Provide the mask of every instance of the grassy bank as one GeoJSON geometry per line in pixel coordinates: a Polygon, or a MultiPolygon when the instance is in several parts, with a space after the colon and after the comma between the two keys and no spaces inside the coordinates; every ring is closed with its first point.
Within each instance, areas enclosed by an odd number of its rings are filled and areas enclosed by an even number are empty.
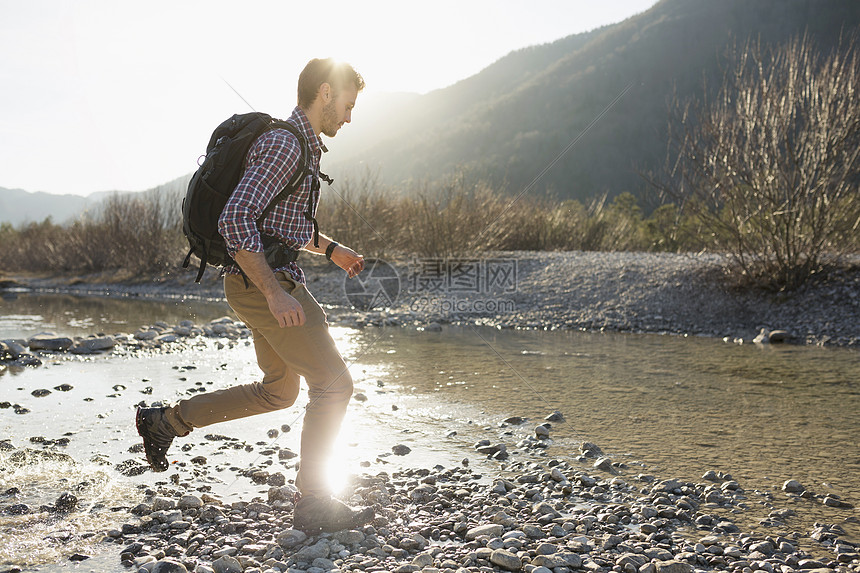
{"type": "MultiPolygon", "coordinates": [[[[404,193],[378,186],[372,177],[344,181],[324,189],[318,217],[322,231],[368,256],[381,258],[408,255],[431,257],[455,257],[489,251],[572,251],[695,252],[719,249],[720,239],[703,221],[702,217],[667,202],[646,214],[633,196],[625,192],[611,200],[605,194],[584,204],[574,200],[560,201],[528,194],[514,195],[493,190],[481,182],[471,183],[459,178],[434,186],[427,185],[404,193]]],[[[74,274],[107,273],[123,277],[160,276],[179,271],[187,248],[181,229],[181,195],[163,192],[118,196],[106,200],[100,209],[66,225],[47,220],[17,226],[0,225],[0,241],[5,255],[0,260],[0,273],[53,273],[74,274]]],[[[846,235],[845,242],[857,240],[846,235]]]]}

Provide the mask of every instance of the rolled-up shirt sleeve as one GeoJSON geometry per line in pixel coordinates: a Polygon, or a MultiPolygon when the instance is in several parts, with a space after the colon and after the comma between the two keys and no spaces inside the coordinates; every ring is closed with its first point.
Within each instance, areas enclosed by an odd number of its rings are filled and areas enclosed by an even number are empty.
{"type": "Polygon", "coordinates": [[[244,174],[225,206],[219,219],[219,231],[225,241],[229,253],[232,257],[240,250],[252,252],[263,252],[263,246],[258,227],[257,220],[274,197],[287,186],[291,177],[297,168],[301,157],[301,149],[297,139],[284,130],[273,130],[259,137],[252,145],[248,152],[244,174]]]}

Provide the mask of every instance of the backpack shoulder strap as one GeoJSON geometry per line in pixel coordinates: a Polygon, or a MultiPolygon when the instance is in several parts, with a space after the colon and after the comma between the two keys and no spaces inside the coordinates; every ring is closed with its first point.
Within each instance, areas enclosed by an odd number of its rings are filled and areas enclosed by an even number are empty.
{"type": "Polygon", "coordinates": [[[292,124],[285,121],[275,120],[267,130],[278,129],[285,129],[295,136],[299,142],[301,151],[298,165],[292,176],[284,189],[279,192],[270,202],[259,217],[258,222],[262,222],[265,218],[277,205],[282,200],[296,192],[310,171],[308,167],[308,159],[310,155],[309,147],[304,137],[298,129],[292,124]]]}

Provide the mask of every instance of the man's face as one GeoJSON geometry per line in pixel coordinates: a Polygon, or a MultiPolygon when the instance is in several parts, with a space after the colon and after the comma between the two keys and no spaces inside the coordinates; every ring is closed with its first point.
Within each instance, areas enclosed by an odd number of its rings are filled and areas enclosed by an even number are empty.
{"type": "Polygon", "coordinates": [[[322,114],[322,133],[329,137],[334,137],[342,125],[351,121],[351,112],[355,105],[357,94],[357,90],[353,85],[342,90],[323,107],[322,114]]]}

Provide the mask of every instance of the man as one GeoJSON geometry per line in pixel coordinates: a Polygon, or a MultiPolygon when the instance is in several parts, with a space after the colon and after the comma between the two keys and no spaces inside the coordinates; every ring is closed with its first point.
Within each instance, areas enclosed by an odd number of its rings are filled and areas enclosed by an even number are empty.
{"type": "Polygon", "coordinates": [[[175,436],[186,436],[193,428],[290,407],[299,394],[299,376],[306,378],[310,400],[305,413],[301,438],[301,460],[295,483],[300,493],[293,515],[294,527],[307,531],[335,531],[359,526],[373,519],[372,509],[356,510],[331,497],[325,473],[326,465],[353,390],[352,378],[330,335],[323,310],[306,288],[304,273],[295,262],[267,262],[261,232],[293,250],[301,249],[326,256],[354,278],[364,267],[364,257],[318,232],[314,215],[319,198],[319,160],[324,149],[319,134],[334,137],[344,123],[348,123],[358,94],[364,87],[364,80],[351,66],[330,59],[309,61],[298,80],[298,104],[289,120],[303,135],[311,157],[305,157],[297,137],[285,129],[273,129],[258,137],[247,153],[244,174],[219,218],[219,229],[236,264],[225,269],[224,284],[226,299],[236,314],[252,331],[258,364],[263,372],[263,381],[196,395],[171,407],[138,409],[135,423],[144,443],[147,460],[155,472],[168,469],[166,453],[175,436]],[[285,187],[301,161],[307,163],[310,173],[297,191],[276,206],[257,228],[257,219],[274,196],[285,187]]]}

